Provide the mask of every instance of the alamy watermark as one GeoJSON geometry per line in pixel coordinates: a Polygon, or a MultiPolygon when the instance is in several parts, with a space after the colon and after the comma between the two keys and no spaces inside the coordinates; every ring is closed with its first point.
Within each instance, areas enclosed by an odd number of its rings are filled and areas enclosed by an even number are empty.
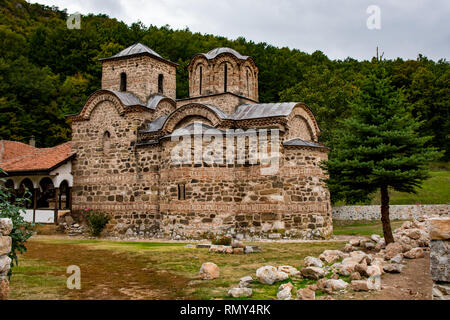
{"type": "Polygon", "coordinates": [[[366,12],[369,16],[366,21],[366,25],[369,30],[380,30],[381,28],[381,10],[379,6],[375,5],[371,5],[367,7],[366,12]]]}
{"type": "Polygon", "coordinates": [[[71,275],[67,278],[66,285],[69,290],[71,290],[75,289],[80,290],[81,288],[81,271],[79,266],[75,265],[71,265],[67,267],[66,273],[71,275]]]}
{"type": "Polygon", "coordinates": [[[251,165],[259,164],[261,166],[260,171],[262,175],[272,175],[278,173],[280,156],[279,149],[280,144],[279,133],[279,129],[249,129],[245,131],[241,129],[226,129],[225,131],[214,128],[203,129],[205,128],[201,123],[195,122],[193,126],[193,132],[184,128],[175,130],[171,136],[171,141],[178,142],[171,151],[171,159],[174,164],[190,164],[199,165],[203,164],[210,165],[232,165],[234,164],[243,165],[247,163],[251,165]]]}
{"type": "Polygon", "coordinates": [[[69,15],[66,21],[67,28],[70,29],[81,29],[81,14],[77,12],[76,13],[69,15]]]}

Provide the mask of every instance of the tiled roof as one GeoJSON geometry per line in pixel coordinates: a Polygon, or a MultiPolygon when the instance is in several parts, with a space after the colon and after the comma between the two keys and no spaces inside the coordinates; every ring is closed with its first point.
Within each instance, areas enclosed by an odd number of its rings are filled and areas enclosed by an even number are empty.
{"type": "Polygon", "coordinates": [[[148,47],[147,46],[140,43],[136,43],[124,49],[118,53],[110,57],[98,59],[101,61],[114,59],[118,59],[139,55],[149,55],[158,59],[169,63],[173,65],[177,65],[177,64],[162,57],[157,53],[153,50],[148,47]]]}
{"type": "Polygon", "coordinates": [[[34,171],[47,171],[56,167],[67,160],[74,155],[71,149],[71,143],[67,142],[51,148],[36,148],[26,144],[18,142],[4,140],[0,140],[0,168],[9,173],[11,172],[34,171]]]}
{"type": "Polygon", "coordinates": [[[237,107],[235,111],[231,116],[232,119],[237,120],[242,120],[271,117],[287,116],[291,113],[293,109],[298,103],[294,102],[286,102],[282,103],[273,103],[251,104],[244,104],[237,107]]]}
{"type": "Polygon", "coordinates": [[[325,148],[329,149],[327,147],[321,144],[304,140],[297,138],[291,140],[283,142],[283,145],[286,146],[301,146],[308,147],[321,148],[325,148]]]}

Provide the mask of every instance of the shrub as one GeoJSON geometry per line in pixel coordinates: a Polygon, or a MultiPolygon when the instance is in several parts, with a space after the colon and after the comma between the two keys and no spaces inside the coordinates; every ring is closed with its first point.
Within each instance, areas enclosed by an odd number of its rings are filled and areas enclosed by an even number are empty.
{"type": "Polygon", "coordinates": [[[217,245],[231,245],[231,241],[232,241],[231,237],[226,236],[223,236],[219,237],[213,237],[212,240],[212,244],[217,245]]]}
{"type": "MultiPolygon", "coordinates": [[[[10,218],[13,224],[13,228],[10,235],[12,239],[12,244],[11,251],[8,256],[11,258],[11,268],[15,265],[18,266],[18,254],[28,251],[24,243],[33,235],[35,225],[25,221],[21,214],[24,210],[26,203],[30,201],[31,193],[27,190],[22,198],[16,198],[14,203],[10,203],[13,196],[12,190],[4,187],[5,179],[1,178],[0,181],[0,218],[10,218]]],[[[13,271],[10,268],[8,275],[10,278],[13,271]]],[[[0,169],[0,174],[5,174],[3,170],[0,169]]]]}
{"type": "Polygon", "coordinates": [[[91,235],[96,237],[99,236],[106,226],[110,220],[110,217],[106,214],[102,212],[89,212],[90,210],[86,210],[88,211],[87,222],[88,227],[91,234],[91,235]]]}

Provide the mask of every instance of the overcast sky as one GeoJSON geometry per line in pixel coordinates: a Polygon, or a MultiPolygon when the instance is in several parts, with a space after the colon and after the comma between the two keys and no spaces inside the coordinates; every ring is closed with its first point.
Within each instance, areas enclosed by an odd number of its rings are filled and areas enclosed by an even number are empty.
{"type": "MultiPolygon", "coordinates": [[[[147,26],[152,25],[161,26],[167,24],[176,30],[188,27],[191,31],[224,36],[233,39],[242,36],[249,40],[271,44],[280,47],[296,48],[309,53],[320,50],[333,59],[344,59],[349,56],[360,60],[369,59],[374,56],[377,45],[388,59],[399,57],[414,59],[420,53],[434,60],[442,58],[450,60],[450,0],[444,0],[310,0],[120,0],[34,0],[30,1],[66,9],[69,14],[77,12],[83,13],[106,14],[130,24],[139,20],[147,26]],[[374,14],[368,14],[367,9],[371,4],[380,8],[380,29],[368,29],[367,20],[374,14]]],[[[378,21],[371,19],[372,25],[378,21]]]]}

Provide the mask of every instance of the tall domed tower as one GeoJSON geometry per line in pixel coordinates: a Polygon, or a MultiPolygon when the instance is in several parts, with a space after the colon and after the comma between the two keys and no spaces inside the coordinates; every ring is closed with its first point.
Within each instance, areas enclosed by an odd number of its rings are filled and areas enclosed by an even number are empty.
{"type": "Polygon", "coordinates": [[[258,69],[251,57],[242,55],[238,52],[230,48],[222,47],[211,50],[207,53],[199,53],[193,57],[188,67],[189,77],[189,90],[190,98],[223,93],[230,93],[257,101],[258,101],[258,69]]]}

